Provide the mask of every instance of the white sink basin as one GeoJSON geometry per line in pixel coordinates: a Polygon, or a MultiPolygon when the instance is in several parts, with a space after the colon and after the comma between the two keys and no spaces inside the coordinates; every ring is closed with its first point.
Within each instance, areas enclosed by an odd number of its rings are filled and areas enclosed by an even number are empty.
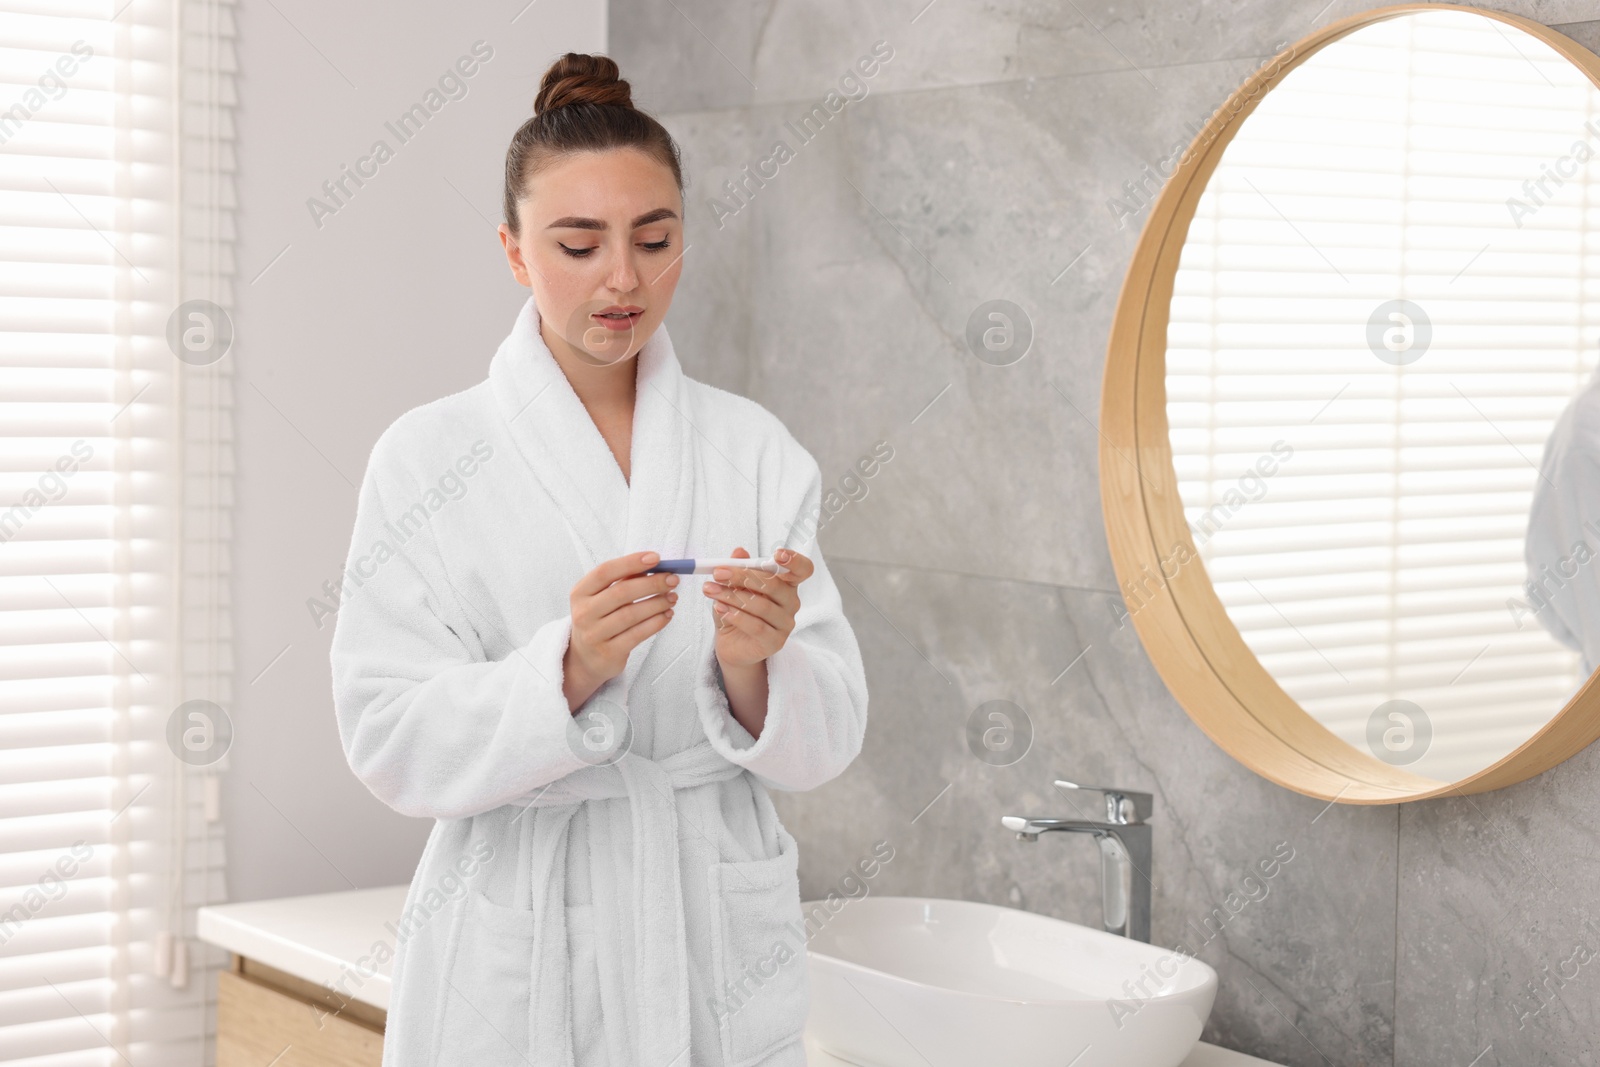
{"type": "Polygon", "coordinates": [[[802,903],[807,925],[811,1006],[807,1032],[822,1051],[860,1067],[961,1067],[1002,1062],[1011,1067],[1177,1067],[1194,1048],[1213,1003],[1218,977],[1209,965],[1162,948],[1033,913],[981,903],[910,897],[868,897],[847,901],[833,914],[822,900],[802,903]]]}

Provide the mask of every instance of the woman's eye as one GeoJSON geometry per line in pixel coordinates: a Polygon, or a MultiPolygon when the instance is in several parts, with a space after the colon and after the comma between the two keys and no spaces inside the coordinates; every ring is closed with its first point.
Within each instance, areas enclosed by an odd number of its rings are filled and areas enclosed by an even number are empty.
{"type": "MultiPolygon", "coordinates": [[[[575,258],[585,258],[595,251],[595,247],[579,248],[574,248],[567,246],[563,243],[557,242],[564,253],[575,258]]],[[[671,242],[669,238],[657,242],[641,243],[642,247],[652,252],[663,251],[671,247],[671,242]]]]}

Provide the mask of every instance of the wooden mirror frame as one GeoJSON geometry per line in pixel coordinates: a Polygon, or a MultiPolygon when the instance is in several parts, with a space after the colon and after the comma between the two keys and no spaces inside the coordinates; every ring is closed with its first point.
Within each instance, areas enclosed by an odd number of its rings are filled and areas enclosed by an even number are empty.
{"type": "Polygon", "coordinates": [[[1600,671],[1590,677],[1558,713],[1521,746],[1475,774],[1453,783],[1416,775],[1347,744],[1317,721],[1280,687],[1248,647],[1215,593],[1185,519],[1173,461],[1166,410],[1166,350],[1170,304],[1180,257],[1198,203],[1227,146],[1265,93],[1322,48],[1362,28],[1405,14],[1434,10],[1474,13],[1526,31],[1566,58],[1600,88],[1600,58],[1577,43],[1528,18],[1480,8],[1438,3],[1412,3],[1381,8],[1334,22],[1287,47],[1255,72],[1214,114],[1187,149],[1151,208],[1122,285],[1110,333],[1101,404],[1099,471],[1104,521],[1120,589],[1149,590],[1149,598],[1128,614],[1160,676],[1194,722],[1218,745],[1249,769],[1283,787],[1335,803],[1382,804],[1491,790],[1522,781],[1557,765],[1600,738],[1600,671]]]}

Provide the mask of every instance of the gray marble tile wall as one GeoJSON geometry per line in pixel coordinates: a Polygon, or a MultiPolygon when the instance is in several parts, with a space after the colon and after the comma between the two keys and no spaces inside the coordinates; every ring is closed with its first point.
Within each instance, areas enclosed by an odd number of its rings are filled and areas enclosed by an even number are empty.
{"type": "MultiPolygon", "coordinates": [[[[1599,752],[1591,750],[1539,778],[1495,794],[1397,807],[1328,806],[1254,777],[1210,743],[1163,688],[1130,625],[1120,625],[1097,488],[1098,398],[1109,319],[1143,217],[1120,222],[1108,206],[1280,45],[1365,6],[1341,0],[991,0],[808,0],[611,0],[611,48],[636,94],[681,140],[688,178],[689,264],[668,324],[689,374],[756,398],[783,419],[836,485],[881,440],[894,454],[820,534],[864,651],[872,697],[868,739],[857,763],[824,789],[775,798],[801,844],[804,894],[822,896],[882,839],[895,849],[871,891],[986,900],[1098,925],[1097,853],[1089,840],[1064,835],[1023,844],[998,826],[1001,814],[1070,815],[1054,776],[1149,790],[1156,795],[1154,942],[1196,949],[1222,976],[1205,1039],[1291,1066],[1595,1064],[1600,1012],[1599,752]],[[976,360],[963,340],[972,309],[990,299],[1012,300],[1030,315],[1035,337],[1025,359],[1001,368],[976,360]],[[967,745],[969,727],[993,700],[1020,707],[1032,736],[1025,757],[1006,767],[979,761],[967,745]],[[875,45],[888,56],[838,115],[806,132],[800,121],[875,45]],[[1274,851],[1293,856],[1269,881],[1243,882],[1274,851]],[[740,200],[723,183],[747,180],[740,200]]],[[[1507,8],[1597,45],[1600,0],[1531,0],[1507,8]]]]}

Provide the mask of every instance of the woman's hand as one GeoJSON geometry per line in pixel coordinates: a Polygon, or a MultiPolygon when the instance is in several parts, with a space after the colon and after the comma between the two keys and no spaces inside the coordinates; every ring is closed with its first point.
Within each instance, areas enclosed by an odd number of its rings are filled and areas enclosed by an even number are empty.
{"type": "MultiPolygon", "coordinates": [[[[779,548],[773,558],[787,568],[788,572],[775,574],[746,568],[717,568],[713,573],[714,581],[705,583],[702,590],[710,598],[717,628],[715,640],[716,656],[725,673],[759,665],[784,645],[795,624],[795,615],[801,605],[797,586],[814,572],[814,564],[806,557],[787,548],[779,548]]],[[[732,553],[733,558],[749,558],[749,553],[741,546],[732,553]]]]}
{"type": "Polygon", "coordinates": [[[568,647],[563,659],[564,691],[573,712],[605,682],[623,672],[632,649],[663,628],[671,618],[677,593],[670,591],[679,583],[679,575],[667,573],[644,574],[645,570],[660,561],[658,552],[643,552],[620,557],[602,563],[578,581],[569,597],[572,626],[568,647]]]}

